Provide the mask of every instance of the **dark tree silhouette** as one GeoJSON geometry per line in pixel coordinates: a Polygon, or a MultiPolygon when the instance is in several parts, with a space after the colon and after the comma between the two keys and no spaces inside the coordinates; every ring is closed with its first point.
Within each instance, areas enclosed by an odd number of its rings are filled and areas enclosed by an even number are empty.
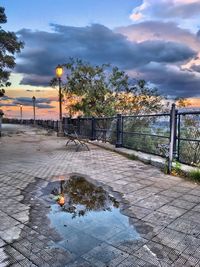
{"type": "Polygon", "coordinates": [[[9,83],[9,78],[11,69],[13,69],[15,65],[15,56],[14,58],[15,53],[21,52],[20,51],[22,47],[23,49],[23,42],[19,41],[15,33],[3,30],[1,24],[3,24],[7,22],[7,18],[5,14],[5,9],[2,7],[0,7],[0,97],[4,96],[5,90],[4,88],[11,85],[10,81],[9,83]]]}

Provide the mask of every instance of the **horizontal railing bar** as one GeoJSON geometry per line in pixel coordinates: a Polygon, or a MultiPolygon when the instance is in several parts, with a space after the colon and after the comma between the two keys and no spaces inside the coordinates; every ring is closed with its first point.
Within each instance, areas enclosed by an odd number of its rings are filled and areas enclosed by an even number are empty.
{"type": "Polygon", "coordinates": [[[143,117],[157,117],[166,116],[170,116],[170,114],[168,113],[160,113],[156,114],[150,114],[136,115],[124,115],[122,116],[123,120],[125,118],[133,118],[140,117],[138,118],[143,117]]]}
{"type": "Polygon", "coordinates": [[[118,118],[114,116],[115,117],[95,117],[95,120],[113,120],[118,118]]]}
{"type": "Polygon", "coordinates": [[[200,111],[186,111],[184,112],[178,112],[178,115],[200,115],[200,111]]]}
{"type": "Polygon", "coordinates": [[[200,139],[196,139],[184,138],[178,138],[177,136],[177,140],[184,141],[198,142],[200,142],[200,139]]]}
{"type": "Polygon", "coordinates": [[[148,136],[162,138],[169,138],[169,136],[165,136],[150,134],[145,133],[133,132],[129,132],[123,131],[122,134],[127,134],[132,135],[130,134],[135,135],[139,135],[148,136]]]}
{"type": "Polygon", "coordinates": [[[114,132],[115,134],[116,130],[115,131],[106,129],[95,129],[96,132],[114,132]]]}

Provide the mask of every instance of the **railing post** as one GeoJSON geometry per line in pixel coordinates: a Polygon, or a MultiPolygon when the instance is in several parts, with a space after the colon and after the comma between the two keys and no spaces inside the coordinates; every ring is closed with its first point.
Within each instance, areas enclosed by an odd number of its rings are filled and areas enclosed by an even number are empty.
{"type": "Polygon", "coordinates": [[[180,145],[181,131],[181,117],[180,116],[182,115],[178,114],[178,135],[177,139],[178,143],[177,146],[177,159],[179,162],[180,154],[180,145]]]}
{"type": "Polygon", "coordinates": [[[96,140],[96,119],[97,118],[93,117],[91,119],[91,139],[92,141],[96,140]]]}
{"type": "Polygon", "coordinates": [[[81,133],[81,120],[80,116],[78,116],[77,121],[77,134],[80,135],[81,133]]]}
{"type": "Polygon", "coordinates": [[[117,118],[116,131],[116,144],[115,146],[119,148],[120,147],[122,147],[122,116],[121,114],[117,114],[117,118]]]}
{"type": "Polygon", "coordinates": [[[65,117],[64,116],[63,121],[64,125],[63,128],[66,132],[67,130],[67,118],[65,117]]]}
{"type": "Polygon", "coordinates": [[[2,118],[4,114],[2,110],[0,108],[0,136],[1,138],[2,125],[2,118]]]}
{"type": "Polygon", "coordinates": [[[177,159],[177,138],[178,124],[178,111],[179,110],[175,109],[175,125],[174,129],[175,127],[174,132],[174,142],[173,153],[173,157],[177,159]]]}
{"type": "Polygon", "coordinates": [[[176,138],[177,122],[177,117],[176,108],[175,104],[172,104],[172,106],[170,114],[170,137],[169,150],[168,167],[168,173],[170,174],[172,170],[172,163],[174,155],[174,153],[176,145],[176,138]]]}

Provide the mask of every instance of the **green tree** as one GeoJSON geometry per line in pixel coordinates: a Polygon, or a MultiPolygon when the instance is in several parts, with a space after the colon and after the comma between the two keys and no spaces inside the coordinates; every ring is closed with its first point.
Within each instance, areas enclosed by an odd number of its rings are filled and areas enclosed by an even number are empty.
{"type": "MultiPolygon", "coordinates": [[[[3,30],[2,26],[0,26],[0,97],[4,96],[5,90],[4,88],[11,85],[10,81],[9,83],[9,78],[11,69],[13,69],[15,65],[15,56],[14,58],[15,53],[20,52],[21,48],[23,48],[23,42],[19,41],[15,33],[3,30]]],[[[0,25],[5,23],[7,22],[7,18],[5,14],[5,9],[2,7],[0,7],[0,25]]]]}
{"type": "Polygon", "coordinates": [[[127,88],[124,92],[117,93],[116,96],[115,109],[120,113],[129,115],[132,114],[150,113],[159,111],[163,109],[162,98],[158,93],[157,89],[149,87],[145,80],[138,80],[136,84],[132,86],[132,85],[127,88]]]}
{"type": "MultiPolygon", "coordinates": [[[[70,62],[64,65],[67,70],[67,81],[64,87],[64,92],[74,94],[80,97],[78,102],[72,106],[73,111],[81,112],[85,116],[102,116],[113,115],[115,114],[114,105],[114,97],[112,89],[113,85],[117,91],[118,84],[115,86],[109,73],[110,66],[105,64],[98,66],[92,66],[91,64],[83,62],[82,60],[78,60],[71,59],[70,62]]],[[[122,76],[121,80],[124,78],[122,76]]]]}
{"type": "Polygon", "coordinates": [[[179,108],[186,108],[190,106],[191,104],[189,100],[185,98],[177,98],[175,99],[176,101],[176,106],[179,108]]]}
{"type": "MultiPolygon", "coordinates": [[[[63,91],[65,95],[74,94],[78,96],[80,100],[75,103],[70,103],[69,100],[67,109],[73,110],[74,113],[78,112],[85,116],[111,116],[117,113],[127,114],[134,113],[154,112],[161,109],[161,99],[156,90],[148,87],[145,81],[141,80],[136,84],[124,71],[120,71],[118,67],[112,67],[106,63],[99,66],[95,66],[78,59],[71,59],[68,63],[63,65],[66,69],[66,82],[63,86],[63,91]]],[[[55,78],[52,83],[54,85],[57,83],[55,78]]]]}

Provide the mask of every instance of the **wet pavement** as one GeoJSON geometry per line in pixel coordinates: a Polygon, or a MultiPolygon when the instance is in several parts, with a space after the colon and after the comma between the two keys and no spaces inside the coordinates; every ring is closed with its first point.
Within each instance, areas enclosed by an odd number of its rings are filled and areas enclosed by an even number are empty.
{"type": "Polygon", "coordinates": [[[163,174],[160,170],[137,161],[130,160],[118,154],[90,145],[90,151],[83,151],[75,152],[73,145],[67,148],[65,146],[66,140],[42,130],[17,125],[3,128],[9,129],[9,135],[6,131],[0,142],[0,266],[57,266],[61,267],[68,266],[76,267],[115,266],[123,267],[130,266],[200,266],[200,186],[184,179],[163,174]]]}

